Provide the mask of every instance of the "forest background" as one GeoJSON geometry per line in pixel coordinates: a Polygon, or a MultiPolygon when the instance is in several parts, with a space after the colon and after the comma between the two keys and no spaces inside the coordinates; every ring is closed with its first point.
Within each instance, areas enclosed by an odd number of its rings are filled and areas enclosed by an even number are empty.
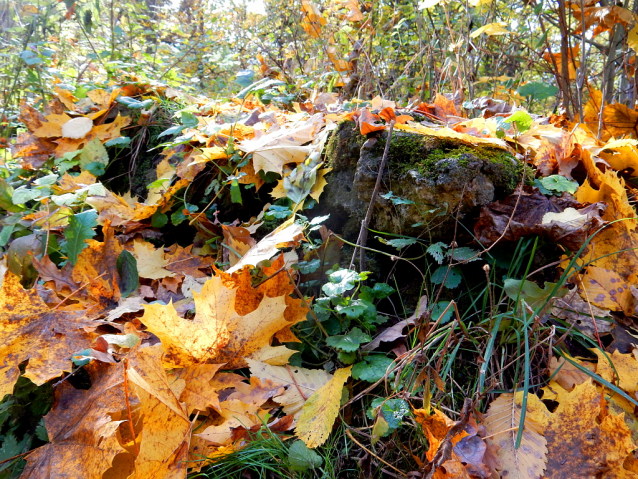
{"type": "MultiPolygon", "coordinates": [[[[638,168],[638,1],[363,0],[278,0],[0,1],[0,245],[9,269],[0,296],[0,363],[4,362],[0,418],[0,477],[54,477],[68,468],[83,477],[195,477],[531,477],[638,477],[637,360],[635,307],[638,302],[635,203],[638,168]],[[328,181],[328,125],[355,120],[360,143],[409,134],[462,142],[455,152],[474,154],[486,145],[536,169],[523,182],[535,191],[504,253],[480,243],[433,242],[392,233],[374,243],[390,259],[418,257],[424,303],[390,271],[358,271],[338,257],[342,246],[311,212],[328,181]],[[158,327],[175,303],[174,320],[188,337],[210,306],[197,292],[239,298],[225,320],[231,333],[245,335],[229,346],[208,345],[209,356],[176,347],[182,337],[158,327]],[[278,302],[291,322],[254,334],[233,323],[278,302]],[[561,221],[555,237],[542,230],[534,201],[588,210],[561,221]],[[278,247],[297,248],[299,263],[292,267],[273,257],[278,247]],[[84,319],[101,323],[78,334],[71,321],[79,311],[93,311],[84,319]],[[42,373],[38,350],[64,363],[42,373]],[[287,344],[291,348],[283,361],[258,355],[287,344]],[[266,159],[264,151],[279,148],[289,161],[266,159]],[[598,247],[582,265],[575,258],[591,244],[598,247]],[[581,238],[566,247],[561,241],[572,234],[581,238]],[[48,323],[35,332],[20,322],[28,324],[48,323]],[[590,236],[604,223],[606,234],[590,236]],[[192,244],[177,244],[192,232],[192,244]]],[[[388,192],[382,197],[399,208],[410,203],[388,192]]],[[[505,231],[482,232],[502,240],[505,231]]]]}

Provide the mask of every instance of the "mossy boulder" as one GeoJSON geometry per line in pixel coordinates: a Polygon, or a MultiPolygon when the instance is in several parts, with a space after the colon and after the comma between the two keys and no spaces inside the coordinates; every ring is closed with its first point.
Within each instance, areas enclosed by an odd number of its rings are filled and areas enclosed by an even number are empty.
{"type": "MultiPolygon", "coordinates": [[[[456,218],[463,220],[478,214],[480,207],[511,194],[523,175],[523,164],[507,151],[493,147],[475,147],[452,138],[442,138],[395,130],[392,137],[387,161],[370,226],[373,230],[402,235],[428,237],[434,240],[451,240],[456,218]],[[385,198],[381,197],[391,192],[394,196],[385,198]]],[[[332,214],[328,226],[348,239],[356,240],[362,220],[365,215],[375,185],[387,138],[387,132],[383,132],[371,148],[364,146],[366,138],[361,135],[353,122],[347,121],[340,124],[331,137],[326,148],[327,163],[333,170],[326,178],[328,182],[319,204],[320,212],[332,214]]],[[[527,178],[534,177],[528,172],[527,178]]]]}

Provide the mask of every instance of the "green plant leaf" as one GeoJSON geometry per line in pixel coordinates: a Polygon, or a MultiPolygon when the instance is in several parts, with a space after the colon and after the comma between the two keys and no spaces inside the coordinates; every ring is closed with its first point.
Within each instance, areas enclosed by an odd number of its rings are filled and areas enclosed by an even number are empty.
{"type": "Polygon", "coordinates": [[[29,201],[33,200],[42,196],[41,190],[36,189],[29,189],[25,186],[21,186],[13,191],[12,196],[12,201],[14,205],[23,205],[29,201]]]}
{"type": "Polygon", "coordinates": [[[35,436],[42,441],[47,442],[49,442],[49,439],[48,434],[45,427],[44,418],[41,418],[41,419],[35,430],[35,436]]]}
{"type": "Polygon", "coordinates": [[[84,169],[89,172],[93,175],[97,177],[102,176],[105,172],[106,171],[105,164],[98,161],[88,163],[84,169]]]}
{"type": "Polygon", "coordinates": [[[554,85],[544,83],[540,82],[529,82],[517,89],[517,93],[522,96],[529,97],[533,100],[543,100],[551,97],[556,95],[560,90],[554,85]]]}
{"type": "Polygon", "coordinates": [[[414,238],[396,238],[398,239],[387,240],[383,240],[382,242],[399,250],[405,247],[415,244],[418,241],[414,238]]]}
{"type": "Polygon", "coordinates": [[[448,255],[451,256],[454,261],[475,261],[481,258],[477,255],[478,251],[468,247],[460,247],[455,249],[452,251],[448,252],[448,255]]]}
{"type": "Polygon", "coordinates": [[[514,123],[519,133],[523,133],[530,129],[532,125],[533,121],[531,117],[527,112],[519,110],[506,119],[504,123],[514,123]]]}
{"type": "Polygon", "coordinates": [[[442,264],[443,260],[445,256],[445,250],[447,250],[448,246],[442,242],[438,242],[428,246],[426,252],[432,256],[438,264],[442,264]]]}
{"type": "Polygon", "coordinates": [[[356,282],[361,279],[359,274],[354,271],[346,269],[340,269],[330,274],[328,278],[330,282],[323,285],[322,290],[329,296],[337,296],[341,295],[347,291],[354,288],[356,282]]]}
{"type": "Polygon", "coordinates": [[[380,412],[388,423],[389,429],[386,434],[394,431],[401,425],[403,417],[404,417],[410,413],[410,406],[405,400],[396,398],[388,399],[381,397],[373,400],[367,414],[370,419],[374,419],[376,415],[376,409],[380,406],[380,412]]]}
{"type": "Polygon", "coordinates": [[[132,292],[136,291],[139,285],[139,276],[137,268],[137,261],[134,255],[129,252],[130,251],[123,250],[117,258],[116,267],[118,274],[118,284],[122,297],[128,297],[132,292]]]}
{"type": "Polygon", "coordinates": [[[161,228],[167,224],[168,222],[168,216],[158,210],[152,215],[151,220],[151,226],[155,228],[161,228]]]}
{"type": "Polygon", "coordinates": [[[352,371],[352,376],[354,379],[358,379],[374,383],[383,377],[386,373],[389,367],[393,362],[393,360],[383,355],[376,354],[372,355],[366,356],[363,361],[354,365],[352,371]]]}
{"type": "Polygon", "coordinates": [[[391,286],[386,283],[376,283],[371,289],[369,286],[363,286],[360,293],[359,297],[364,300],[371,301],[374,299],[382,299],[388,297],[396,291],[391,286]]]}
{"type": "Polygon", "coordinates": [[[348,334],[344,335],[331,336],[326,339],[326,344],[330,346],[345,352],[353,352],[358,350],[361,344],[371,341],[371,337],[355,326],[348,334]]]}
{"type": "Polygon", "coordinates": [[[576,192],[579,186],[577,182],[568,179],[560,175],[553,175],[546,177],[542,178],[538,181],[542,184],[542,186],[548,190],[561,193],[566,192],[573,194],[576,192]]]}
{"type": "Polygon", "coordinates": [[[242,204],[242,199],[241,190],[239,185],[238,180],[234,179],[235,180],[232,180],[230,185],[231,201],[234,203],[242,204]]]}
{"type": "MultiPolygon", "coordinates": [[[[520,292],[520,298],[524,300],[533,309],[542,306],[549,298],[557,283],[545,282],[543,288],[539,287],[536,283],[526,280],[519,280],[510,278],[505,280],[504,285],[504,289],[509,298],[516,301],[520,292]]],[[[554,296],[559,297],[565,296],[569,290],[564,287],[558,289],[554,296]]]]}
{"type": "MultiPolygon", "coordinates": [[[[439,301],[433,307],[432,311],[431,320],[436,322],[443,313],[450,303],[450,301],[439,301]]],[[[444,317],[442,318],[440,323],[441,325],[447,323],[451,318],[454,312],[453,307],[450,307],[445,313],[444,317]]]]}
{"type": "Polygon", "coordinates": [[[443,286],[449,289],[453,289],[459,286],[462,279],[459,268],[455,267],[450,268],[449,273],[447,271],[449,266],[440,266],[432,275],[431,280],[433,284],[441,284],[445,281],[443,286]]]}
{"type": "Polygon", "coordinates": [[[95,234],[93,228],[97,226],[97,212],[94,210],[89,210],[84,212],[76,214],[70,217],[69,224],[64,231],[64,235],[66,242],[63,248],[71,264],[75,266],[79,254],[87,245],[84,240],[91,239],[95,234]]]}
{"type": "Polygon", "coordinates": [[[79,165],[83,170],[87,170],[88,165],[95,162],[101,163],[104,165],[108,164],[109,157],[106,149],[98,138],[95,138],[87,143],[81,151],[79,157],[79,165]]]}
{"type": "Polygon", "coordinates": [[[119,137],[108,141],[103,145],[106,147],[118,146],[123,148],[124,147],[128,146],[131,142],[131,138],[129,137],[119,137]]]}

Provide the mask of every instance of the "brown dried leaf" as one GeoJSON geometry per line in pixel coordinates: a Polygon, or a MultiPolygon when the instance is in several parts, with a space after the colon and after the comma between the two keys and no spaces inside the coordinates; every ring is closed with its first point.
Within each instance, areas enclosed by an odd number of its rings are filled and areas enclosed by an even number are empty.
{"type": "Polygon", "coordinates": [[[31,453],[27,458],[27,464],[21,477],[32,478],[50,478],[62,472],[69,477],[93,479],[101,479],[104,472],[111,467],[111,463],[116,454],[125,451],[118,442],[116,434],[120,421],[112,421],[112,415],[126,409],[123,383],[124,379],[123,363],[109,364],[93,361],[84,368],[91,380],[91,386],[88,390],[76,389],[66,380],[55,391],[56,399],[54,408],[44,418],[50,442],[31,453]]]}
{"type": "Polygon", "coordinates": [[[72,369],[71,355],[88,347],[97,335],[89,332],[101,323],[85,319],[84,312],[52,311],[39,297],[36,290],[24,290],[20,284],[20,279],[11,273],[6,273],[0,293],[0,375],[2,379],[0,389],[0,397],[13,392],[13,386],[19,375],[19,364],[29,360],[24,376],[32,380],[35,384],[40,385],[72,369]]]}
{"type": "Polygon", "coordinates": [[[515,241],[522,237],[533,235],[538,235],[560,244],[573,251],[578,250],[592,233],[596,231],[604,222],[601,216],[606,207],[604,203],[597,203],[584,207],[565,192],[562,196],[545,197],[537,188],[525,186],[502,201],[493,202],[482,208],[479,220],[475,223],[474,231],[477,238],[484,246],[490,246],[502,237],[506,241],[515,241]]]}

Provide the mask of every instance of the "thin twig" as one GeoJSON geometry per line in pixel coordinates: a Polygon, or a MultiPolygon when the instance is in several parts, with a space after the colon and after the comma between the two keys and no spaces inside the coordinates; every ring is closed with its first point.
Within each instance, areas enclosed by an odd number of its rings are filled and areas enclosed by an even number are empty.
{"type": "Polygon", "coordinates": [[[472,404],[472,400],[466,397],[461,413],[461,417],[447,432],[445,437],[441,443],[433,460],[430,464],[426,465],[424,469],[429,467],[429,470],[426,479],[432,479],[437,469],[448,460],[451,458],[452,449],[453,445],[452,440],[455,436],[463,431],[469,420],[472,404]]]}
{"type": "Polygon", "coordinates": [[[301,389],[294,376],[293,373],[288,364],[285,365],[285,366],[293,382],[301,396],[304,400],[308,399],[301,389]]]}
{"type": "MultiPolygon", "coordinates": [[[[56,305],[52,310],[56,310],[65,302],[77,293],[88,286],[91,282],[92,281],[89,281],[84,284],[77,289],[75,290],[56,305]]],[[[97,279],[107,274],[107,272],[105,272],[95,278],[96,279],[97,279]]]]}
{"type": "Polygon", "coordinates": [[[396,468],[373,452],[368,449],[355,439],[347,428],[345,431],[349,438],[365,451],[369,454],[397,472],[403,477],[407,477],[405,473],[396,468]]]}
{"type": "MultiPolygon", "coordinates": [[[[390,145],[395,124],[395,120],[390,120],[385,148],[379,168],[375,185],[366,214],[361,226],[358,239],[355,245],[366,247],[368,228],[372,215],[377,196],[380,188],[383,173],[389,152],[390,145]]],[[[365,270],[365,253],[363,249],[360,249],[360,271],[365,270]]],[[[354,264],[354,256],[355,258],[357,248],[355,247],[350,265],[350,269],[352,269],[354,264]]]]}

